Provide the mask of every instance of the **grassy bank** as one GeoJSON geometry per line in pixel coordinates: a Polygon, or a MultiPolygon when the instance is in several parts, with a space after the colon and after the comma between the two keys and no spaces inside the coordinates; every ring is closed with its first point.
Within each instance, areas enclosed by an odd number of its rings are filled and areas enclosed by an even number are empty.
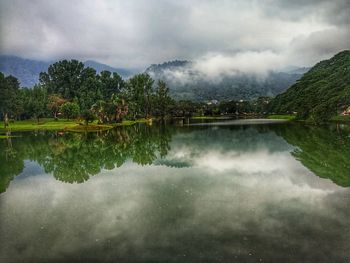
{"type": "MultiPolygon", "coordinates": [[[[26,131],[49,130],[62,130],[78,132],[89,132],[105,130],[112,129],[110,128],[121,126],[128,126],[133,125],[137,123],[143,123],[152,122],[149,120],[143,119],[132,121],[128,120],[118,123],[107,125],[97,124],[97,120],[88,125],[84,125],[74,120],[64,120],[60,119],[56,121],[53,119],[48,118],[44,119],[40,119],[39,123],[35,120],[29,120],[10,122],[9,129],[14,132],[19,131],[26,131]]],[[[3,125],[0,129],[0,133],[6,133],[8,129],[5,129],[3,125]]]]}
{"type": "Polygon", "coordinates": [[[350,124],[350,116],[336,116],[332,118],[331,121],[331,122],[344,123],[350,124]]]}
{"type": "Polygon", "coordinates": [[[266,118],[269,119],[277,119],[288,120],[290,121],[295,120],[296,116],[297,115],[292,115],[286,114],[282,115],[274,114],[275,115],[270,115],[266,118]]]}
{"type": "MultiPolygon", "coordinates": [[[[45,130],[59,130],[63,129],[67,127],[72,127],[78,124],[74,121],[66,120],[59,120],[55,121],[54,119],[40,119],[39,123],[35,120],[31,120],[15,121],[10,123],[8,128],[12,131],[24,131],[45,130]]],[[[0,127],[0,132],[5,132],[8,130],[3,127],[3,124],[1,128],[0,127]]]]}
{"type": "MultiPolygon", "coordinates": [[[[330,122],[335,123],[339,123],[350,124],[350,116],[335,116],[330,119],[330,122]]],[[[297,115],[279,115],[275,114],[277,115],[270,115],[266,118],[271,119],[280,119],[291,120],[289,121],[295,120],[296,116],[297,115]]],[[[307,120],[299,120],[297,121],[302,122],[308,124],[315,124],[313,120],[309,119],[307,120]]]]}
{"type": "Polygon", "coordinates": [[[213,120],[228,119],[232,118],[232,116],[228,115],[221,115],[217,116],[195,116],[191,117],[191,119],[198,120],[213,120]]]}

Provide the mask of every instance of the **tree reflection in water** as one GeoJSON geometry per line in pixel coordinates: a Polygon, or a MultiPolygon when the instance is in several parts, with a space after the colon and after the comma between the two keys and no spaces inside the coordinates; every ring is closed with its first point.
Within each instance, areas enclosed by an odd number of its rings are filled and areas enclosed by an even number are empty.
{"type": "Polygon", "coordinates": [[[4,192],[14,177],[22,172],[25,166],[24,160],[36,161],[47,173],[51,173],[59,181],[70,183],[81,183],[105,169],[110,170],[121,166],[127,161],[131,161],[140,165],[164,165],[172,167],[189,167],[191,160],[174,160],[170,158],[165,158],[170,150],[170,144],[172,137],[177,131],[181,131],[180,137],[186,139],[182,143],[191,145],[191,149],[196,149],[202,153],[214,149],[216,144],[223,145],[223,149],[229,151],[233,147],[242,151],[248,151],[250,146],[259,145],[258,141],[263,141],[272,150],[289,144],[291,155],[319,177],[331,179],[335,183],[344,187],[350,187],[350,139],[348,126],[332,126],[322,127],[293,124],[250,126],[237,126],[215,127],[215,131],[209,126],[198,126],[177,128],[171,125],[159,125],[147,126],[142,124],[128,127],[121,127],[106,132],[96,133],[63,133],[55,132],[23,133],[21,137],[17,137],[5,139],[0,142],[0,192],[4,192]],[[202,133],[194,133],[192,131],[202,129],[202,133]],[[261,134],[270,134],[262,138],[261,134]],[[281,143],[284,139],[288,144],[281,143]]]}
{"type": "Polygon", "coordinates": [[[147,165],[152,164],[155,159],[165,157],[170,148],[171,134],[171,126],[157,125],[158,126],[136,125],[131,127],[123,127],[105,132],[97,133],[73,133],[45,132],[26,134],[19,138],[10,138],[5,140],[1,143],[0,150],[1,175],[0,180],[0,192],[4,192],[12,179],[23,171],[24,167],[24,160],[36,161],[39,165],[43,167],[46,173],[52,173],[55,178],[63,182],[72,183],[81,183],[87,180],[92,176],[100,173],[102,169],[111,170],[124,164],[128,159],[140,165],[147,165]]]}
{"type": "Polygon", "coordinates": [[[318,176],[323,178],[327,178],[331,180],[339,186],[350,187],[350,127],[347,125],[333,125],[321,127],[310,125],[305,125],[294,124],[290,125],[275,126],[275,130],[278,135],[282,137],[291,145],[296,147],[292,154],[292,155],[311,171],[318,176]]]}

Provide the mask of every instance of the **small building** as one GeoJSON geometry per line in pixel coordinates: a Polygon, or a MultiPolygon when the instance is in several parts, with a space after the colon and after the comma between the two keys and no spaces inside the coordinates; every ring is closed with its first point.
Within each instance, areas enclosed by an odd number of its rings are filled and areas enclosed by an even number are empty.
{"type": "Polygon", "coordinates": [[[341,115],[346,116],[350,116],[350,107],[349,107],[341,113],[341,115]]]}

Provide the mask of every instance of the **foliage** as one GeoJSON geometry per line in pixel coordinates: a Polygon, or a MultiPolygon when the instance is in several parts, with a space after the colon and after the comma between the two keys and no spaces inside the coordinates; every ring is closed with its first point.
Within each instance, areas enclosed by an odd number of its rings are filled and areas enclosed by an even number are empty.
{"type": "Polygon", "coordinates": [[[296,158],[305,166],[318,176],[324,178],[328,178],[340,186],[349,187],[350,185],[350,159],[348,158],[350,155],[350,143],[349,130],[345,130],[338,126],[324,127],[320,127],[311,125],[307,126],[295,125],[285,125],[276,127],[276,133],[281,136],[290,144],[296,147],[292,154],[296,158]]]}
{"type": "Polygon", "coordinates": [[[157,116],[162,117],[160,118],[164,119],[166,115],[170,114],[170,111],[174,103],[174,102],[169,95],[169,89],[165,82],[160,80],[157,83],[157,87],[155,92],[154,101],[154,115],[157,116]]]}
{"type": "Polygon", "coordinates": [[[287,113],[297,112],[297,118],[305,120],[308,119],[316,123],[321,123],[329,120],[350,106],[350,51],[344,51],[339,53],[332,58],[318,63],[295,84],[283,94],[277,96],[271,103],[270,112],[279,113],[283,114],[287,113]]]}
{"type": "Polygon", "coordinates": [[[152,106],[153,86],[154,80],[147,74],[138,74],[131,78],[130,78],[126,86],[126,93],[127,99],[130,103],[129,102],[129,107],[132,113],[134,119],[141,117],[149,118],[152,110],[152,106]]]}
{"type": "MultiPolygon", "coordinates": [[[[185,100],[174,101],[171,97],[172,93],[169,83],[159,79],[156,83],[148,73],[138,74],[127,80],[123,80],[119,74],[106,71],[97,72],[93,69],[76,60],[64,60],[56,62],[49,66],[48,71],[40,73],[40,84],[31,89],[19,88],[19,83],[15,77],[0,75],[0,117],[4,118],[6,112],[10,118],[21,119],[38,118],[53,116],[57,118],[58,110],[65,103],[69,103],[63,108],[66,117],[70,118],[77,117],[77,107],[88,124],[93,118],[97,118],[99,124],[121,123],[125,120],[149,119],[153,116],[162,119],[169,116],[176,117],[235,115],[242,116],[273,113],[290,114],[296,110],[298,119],[307,119],[317,123],[320,123],[333,117],[341,110],[348,108],[350,104],[350,51],[343,51],[330,60],[319,63],[289,90],[271,101],[270,97],[259,97],[257,93],[247,93],[243,98],[257,98],[250,101],[239,98],[235,95],[236,100],[226,100],[233,94],[225,96],[223,101],[209,100],[198,102],[189,100],[191,96],[185,96],[185,100]]],[[[207,98],[216,98],[215,90],[208,90],[214,87],[207,83],[205,87],[199,92],[207,92],[207,98]]],[[[166,68],[188,67],[187,63],[177,62],[166,64],[166,68]]],[[[239,85],[234,89],[241,89],[246,81],[247,76],[240,76],[239,85]]],[[[157,72],[158,67],[163,65],[153,65],[150,73],[157,72]]],[[[226,84],[219,88],[226,90],[226,84]]],[[[151,74],[157,79],[159,74],[151,74]]],[[[198,96],[202,99],[206,96],[198,96]]]]}
{"type": "Polygon", "coordinates": [[[47,91],[46,89],[40,86],[34,86],[33,89],[27,91],[30,94],[28,103],[27,104],[27,109],[31,112],[33,117],[37,119],[38,123],[40,117],[44,117],[46,112],[47,112],[47,103],[48,105],[47,91]]]}
{"type": "Polygon", "coordinates": [[[60,108],[62,104],[63,104],[67,101],[58,95],[54,94],[51,95],[49,95],[48,100],[48,106],[47,104],[48,109],[52,111],[55,119],[57,120],[57,115],[60,108]]]}
{"type": "Polygon", "coordinates": [[[71,119],[79,117],[78,116],[80,111],[79,106],[77,103],[71,102],[65,102],[60,108],[60,110],[67,119],[71,119]]]}
{"type": "Polygon", "coordinates": [[[131,160],[136,163],[142,165],[147,165],[151,164],[158,158],[165,157],[170,148],[171,131],[169,126],[159,126],[135,125],[133,126],[123,127],[99,133],[67,133],[63,134],[54,132],[41,132],[39,136],[31,135],[0,141],[0,154],[0,193],[4,192],[12,179],[23,171],[24,165],[24,160],[32,160],[37,162],[44,168],[45,172],[50,173],[58,180],[69,183],[81,183],[87,180],[92,176],[97,174],[103,169],[111,169],[122,166],[127,160],[131,160]]]}
{"type": "Polygon", "coordinates": [[[6,113],[7,114],[13,116],[18,116],[21,111],[21,107],[19,99],[19,84],[18,80],[14,77],[13,76],[9,76],[5,77],[0,71],[0,115],[2,119],[6,113]]]}
{"type": "Polygon", "coordinates": [[[87,125],[92,122],[95,118],[95,116],[91,110],[84,110],[81,115],[81,116],[84,120],[86,125],[87,125]]]}

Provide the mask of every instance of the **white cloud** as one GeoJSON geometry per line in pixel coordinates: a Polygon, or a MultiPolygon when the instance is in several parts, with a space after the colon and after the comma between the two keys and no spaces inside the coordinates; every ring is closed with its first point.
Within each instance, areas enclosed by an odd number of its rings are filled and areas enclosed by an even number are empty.
{"type": "Polygon", "coordinates": [[[207,73],[216,75],[236,72],[236,68],[250,72],[263,72],[280,64],[309,65],[324,57],[350,47],[348,39],[350,27],[347,14],[350,4],[347,0],[331,1],[297,1],[275,0],[263,1],[251,0],[247,1],[239,0],[234,1],[220,0],[214,1],[184,0],[174,1],[166,0],[162,1],[150,0],[135,1],[81,0],[70,1],[54,0],[50,1],[40,0],[29,1],[21,0],[0,0],[0,27],[1,33],[0,50],[1,54],[11,54],[25,57],[52,60],[63,58],[94,59],[116,66],[127,67],[146,67],[151,64],[176,59],[188,59],[199,63],[198,67],[207,73]],[[342,41],[329,42],[330,36],[335,36],[342,41]]]}

